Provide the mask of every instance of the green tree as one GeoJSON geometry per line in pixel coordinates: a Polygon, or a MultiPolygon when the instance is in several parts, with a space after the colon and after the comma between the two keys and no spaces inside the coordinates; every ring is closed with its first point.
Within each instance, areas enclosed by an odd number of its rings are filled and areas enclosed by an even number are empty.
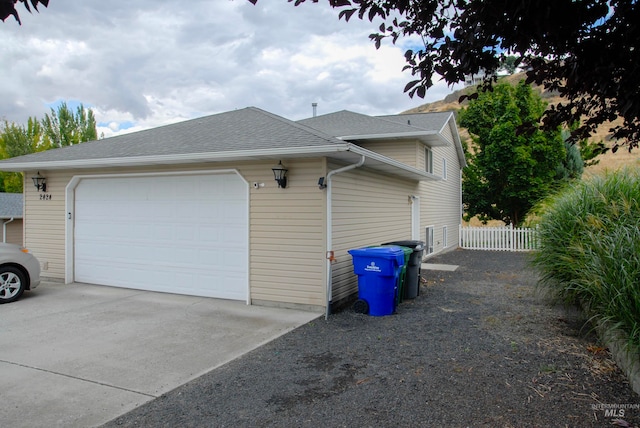
{"type": "MultiPolygon", "coordinates": [[[[583,167],[586,167],[599,164],[598,156],[608,151],[608,149],[603,141],[592,141],[586,138],[582,139],[576,143],[571,136],[574,131],[579,128],[580,124],[576,122],[570,124],[568,129],[563,130],[562,134],[563,138],[567,144],[576,145],[583,163],[583,167]]],[[[612,151],[615,152],[617,148],[612,151]]]]}
{"type": "Polygon", "coordinates": [[[559,129],[550,131],[541,128],[540,121],[546,106],[540,97],[532,91],[529,85],[522,81],[515,87],[505,83],[495,85],[493,91],[480,92],[478,98],[470,101],[468,106],[459,113],[460,125],[469,130],[472,140],[467,152],[468,166],[463,172],[463,199],[467,217],[478,215],[481,220],[497,219],[517,225],[522,222],[534,204],[552,191],[557,183],[558,170],[566,159],[566,149],[559,129]]]}
{"type": "Polygon", "coordinates": [[[585,139],[579,142],[578,145],[580,152],[582,158],[584,162],[584,167],[596,165],[600,162],[598,156],[606,152],[608,149],[603,141],[592,141],[585,139]]]}
{"type": "Polygon", "coordinates": [[[583,160],[579,147],[571,143],[567,138],[566,134],[568,134],[566,130],[563,133],[563,137],[566,157],[557,168],[556,180],[563,181],[569,181],[581,178],[584,170],[585,163],[583,160]]]}
{"type": "Polygon", "coordinates": [[[42,126],[36,117],[29,117],[26,127],[5,121],[0,136],[0,143],[7,158],[19,156],[36,152],[45,149],[42,145],[42,126]]]}
{"type": "MultiPolygon", "coordinates": [[[[68,107],[66,103],[62,103],[57,110],[51,109],[51,115],[47,114],[41,122],[35,117],[29,118],[26,126],[16,124],[5,121],[0,130],[0,159],[4,159],[89,141],[97,139],[97,131],[95,118],[91,109],[87,109],[81,104],[77,109],[75,115],[68,107]]],[[[18,193],[23,191],[23,177],[21,173],[0,172],[0,191],[18,193]]]]}
{"type": "MultiPolygon", "coordinates": [[[[26,126],[19,125],[5,121],[0,132],[0,159],[2,159],[24,155],[44,150],[47,147],[42,144],[42,127],[39,121],[35,118],[30,117],[26,126]]],[[[0,191],[14,193],[21,193],[23,190],[23,179],[21,173],[9,172],[0,172],[0,191]]]]}
{"type": "Polygon", "coordinates": [[[75,113],[69,108],[65,102],[62,102],[55,111],[52,107],[50,114],[46,114],[42,121],[42,125],[44,130],[45,142],[53,148],[56,148],[78,144],[82,142],[96,140],[97,136],[96,120],[91,109],[85,109],[82,104],[78,107],[75,113]]]}

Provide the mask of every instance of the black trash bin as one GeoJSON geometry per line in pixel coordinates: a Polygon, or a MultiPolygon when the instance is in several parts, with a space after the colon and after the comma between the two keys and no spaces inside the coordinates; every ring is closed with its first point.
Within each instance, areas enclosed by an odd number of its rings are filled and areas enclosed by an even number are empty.
{"type": "Polygon", "coordinates": [[[406,240],[404,241],[399,241],[389,242],[381,245],[394,245],[411,248],[413,251],[410,256],[406,270],[405,281],[403,285],[403,299],[414,299],[419,295],[420,275],[422,259],[425,244],[423,241],[413,240],[406,240]]]}

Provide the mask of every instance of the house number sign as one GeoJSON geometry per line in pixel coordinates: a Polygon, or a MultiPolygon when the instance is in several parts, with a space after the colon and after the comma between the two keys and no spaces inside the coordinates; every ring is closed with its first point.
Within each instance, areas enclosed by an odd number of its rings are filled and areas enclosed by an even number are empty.
{"type": "Polygon", "coordinates": [[[50,200],[52,199],[52,195],[50,194],[39,194],[40,198],[38,199],[43,200],[50,200]]]}

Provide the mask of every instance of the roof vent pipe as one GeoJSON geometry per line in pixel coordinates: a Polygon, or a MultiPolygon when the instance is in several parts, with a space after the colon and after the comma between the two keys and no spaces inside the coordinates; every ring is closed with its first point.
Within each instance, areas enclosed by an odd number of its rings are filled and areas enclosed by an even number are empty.
{"type": "Polygon", "coordinates": [[[315,102],[313,103],[312,104],[313,117],[316,117],[317,115],[317,105],[319,105],[315,102]]]}

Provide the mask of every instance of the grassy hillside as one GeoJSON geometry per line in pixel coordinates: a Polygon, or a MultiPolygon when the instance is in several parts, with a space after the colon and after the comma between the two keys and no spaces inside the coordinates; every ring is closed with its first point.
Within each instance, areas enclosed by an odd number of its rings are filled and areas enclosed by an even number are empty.
{"type": "MultiPolygon", "coordinates": [[[[585,176],[602,173],[606,170],[616,170],[622,167],[629,166],[640,167],[640,151],[636,150],[631,153],[623,149],[614,154],[610,151],[598,157],[599,163],[596,165],[588,167],[585,171],[585,176]]],[[[456,111],[463,107],[467,102],[459,103],[458,101],[461,95],[473,92],[473,88],[469,87],[452,93],[442,100],[436,102],[425,104],[413,109],[409,110],[403,113],[435,112],[444,111],[456,111]]],[[[614,144],[610,141],[608,129],[611,128],[611,124],[605,124],[599,128],[592,138],[595,141],[604,141],[607,145],[611,146],[614,144]]],[[[543,90],[543,88],[534,86],[544,100],[550,104],[555,104],[561,101],[561,98],[555,93],[543,90]]],[[[520,73],[502,78],[501,80],[514,84],[524,78],[524,74],[520,73]]],[[[460,129],[461,138],[469,138],[465,129],[460,129]]]]}

